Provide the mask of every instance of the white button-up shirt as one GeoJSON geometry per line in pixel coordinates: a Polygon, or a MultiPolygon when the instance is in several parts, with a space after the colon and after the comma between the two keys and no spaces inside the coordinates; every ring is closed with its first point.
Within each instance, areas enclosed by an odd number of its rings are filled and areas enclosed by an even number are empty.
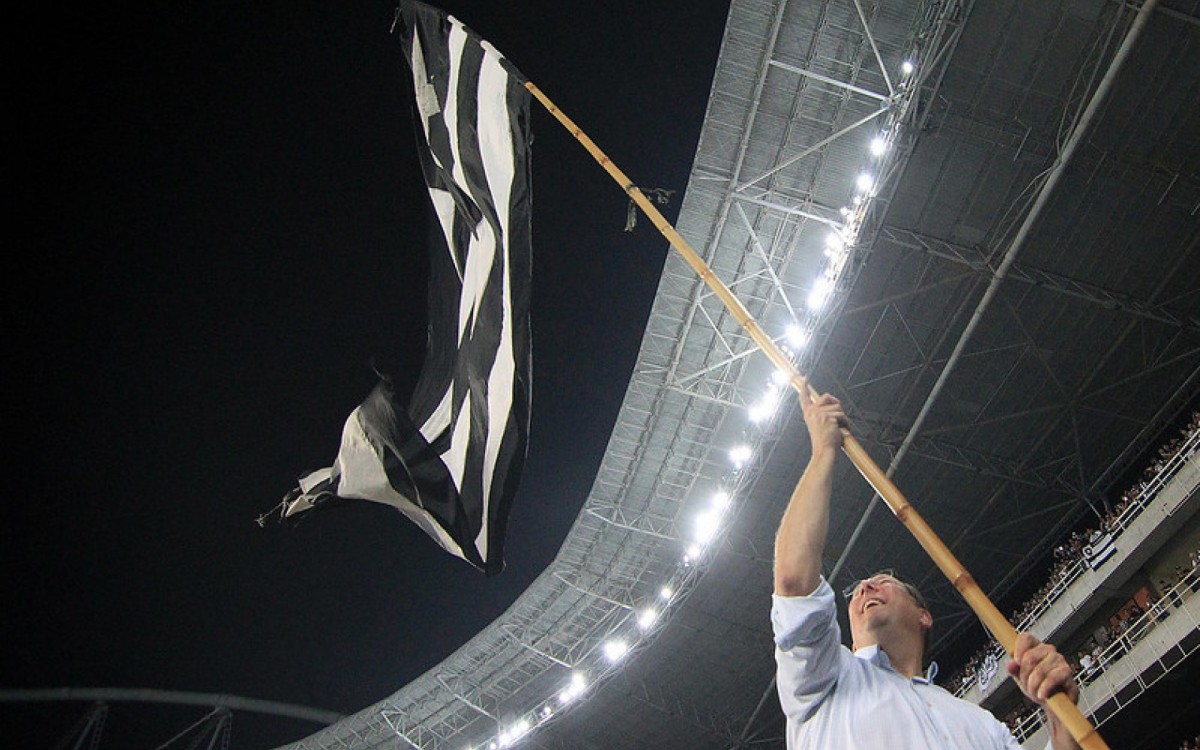
{"type": "Polygon", "coordinates": [[[832,589],[823,577],[817,590],[805,597],[773,596],[772,621],[775,635],[778,691],[787,722],[787,748],[795,750],[1019,750],[1019,745],[1006,727],[985,710],[956,696],[922,678],[907,678],[893,669],[886,654],[873,645],[853,653],[842,645],[832,589]]]}

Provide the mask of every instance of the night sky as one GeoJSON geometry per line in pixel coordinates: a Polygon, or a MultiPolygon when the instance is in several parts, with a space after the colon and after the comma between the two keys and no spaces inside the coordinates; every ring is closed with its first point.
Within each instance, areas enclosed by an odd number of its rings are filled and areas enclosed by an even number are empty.
{"type": "MultiPolygon", "coordinates": [[[[668,246],[646,222],[625,233],[625,195],[552,118],[534,104],[534,401],[528,464],[509,526],[506,572],[491,579],[444,552],[395,511],[368,503],[349,504],[291,527],[255,525],[307,471],[332,462],[343,422],[385,369],[406,394],[419,374],[425,340],[426,256],[433,224],[416,157],[411,94],[389,0],[335,3],[234,3],[43,6],[15,29],[20,38],[11,136],[9,269],[5,298],[8,515],[0,555],[5,568],[1,688],[116,687],[223,693],[351,713],[390,694],[440,661],[505,610],[554,556],[589,491],[628,380],[668,246]]],[[[720,2],[461,2],[442,4],[513,60],[639,184],[678,191],[665,213],[673,220],[690,170],[728,7],[720,2]]],[[[208,710],[113,703],[102,748],[157,747],[208,710]]],[[[5,747],[53,747],[86,711],[85,703],[0,705],[5,747]]],[[[238,712],[232,748],[260,748],[300,738],[317,726],[238,712]]]]}

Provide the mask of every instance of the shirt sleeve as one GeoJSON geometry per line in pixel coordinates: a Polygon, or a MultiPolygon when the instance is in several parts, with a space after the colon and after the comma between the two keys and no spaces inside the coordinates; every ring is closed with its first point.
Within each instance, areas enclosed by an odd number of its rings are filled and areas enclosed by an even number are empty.
{"type": "Polygon", "coordinates": [[[807,596],[797,597],[773,596],[771,619],[776,643],[777,685],[783,711],[789,717],[798,721],[805,721],[830,694],[838,679],[842,648],[840,630],[837,623],[834,593],[823,576],[817,589],[807,596]]]}

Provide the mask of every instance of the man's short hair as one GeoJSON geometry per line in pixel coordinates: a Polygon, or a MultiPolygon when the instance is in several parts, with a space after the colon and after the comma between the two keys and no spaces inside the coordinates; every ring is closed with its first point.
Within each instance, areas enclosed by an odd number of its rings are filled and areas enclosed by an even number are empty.
{"type": "Polygon", "coordinates": [[[894,570],[890,569],[885,569],[876,572],[862,579],[856,581],[843,591],[845,597],[848,601],[857,589],[859,585],[865,581],[879,577],[887,577],[897,581],[917,604],[921,608],[931,612],[924,597],[919,589],[915,585],[904,580],[897,576],[894,570]]]}
{"type": "Polygon", "coordinates": [[[923,595],[916,585],[898,578],[896,578],[917,604],[921,608],[931,612],[931,611],[923,595]]]}

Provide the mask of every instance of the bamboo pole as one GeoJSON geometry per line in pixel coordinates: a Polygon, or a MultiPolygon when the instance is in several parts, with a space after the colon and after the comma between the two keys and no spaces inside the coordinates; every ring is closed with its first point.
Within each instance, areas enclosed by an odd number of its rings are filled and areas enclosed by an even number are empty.
{"type": "MultiPolygon", "coordinates": [[[[778,369],[788,373],[791,386],[803,396],[812,399],[819,395],[797,370],[794,365],[702,258],[606,154],[532,82],[526,82],[525,87],[585,148],[636,204],[725,306],[736,320],[778,369]]],[[[848,429],[843,428],[843,450],[862,475],[914,537],[968,604],[987,629],[1011,657],[1017,638],[1017,631],[999,611],[965,568],[929,526],[886,474],[871,458],[848,429]]],[[[1066,694],[1060,691],[1047,701],[1047,706],[1084,750],[1108,750],[1108,745],[1066,694]]]]}

